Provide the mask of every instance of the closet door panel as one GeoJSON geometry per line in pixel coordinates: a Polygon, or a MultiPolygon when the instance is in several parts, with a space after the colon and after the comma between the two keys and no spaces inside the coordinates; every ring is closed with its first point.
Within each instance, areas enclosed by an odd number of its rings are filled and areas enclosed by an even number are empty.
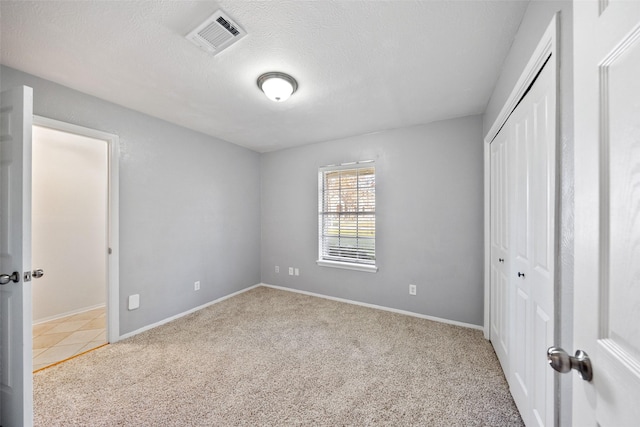
{"type": "Polygon", "coordinates": [[[491,145],[491,176],[490,197],[491,219],[490,223],[491,249],[491,303],[492,307],[490,321],[490,338],[505,373],[509,370],[510,328],[510,315],[508,282],[510,257],[509,198],[508,188],[509,176],[509,150],[507,134],[499,134],[491,145]]]}
{"type": "Polygon", "coordinates": [[[542,70],[535,87],[531,92],[531,110],[533,133],[531,162],[530,203],[532,214],[532,259],[530,275],[527,279],[530,287],[533,319],[533,352],[531,364],[531,376],[535,382],[534,386],[535,394],[531,401],[531,411],[536,425],[553,425],[553,370],[549,369],[546,357],[546,349],[554,344],[553,328],[554,298],[554,273],[555,185],[555,91],[552,82],[552,73],[548,70],[542,70]]]}
{"type": "Polygon", "coordinates": [[[553,425],[553,373],[546,361],[546,349],[553,345],[554,287],[555,168],[555,89],[552,70],[545,67],[527,95],[512,114],[510,126],[514,137],[513,223],[515,257],[510,282],[515,290],[513,335],[520,338],[510,350],[512,367],[510,385],[514,399],[527,425],[553,425]]]}
{"type": "Polygon", "coordinates": [[[546,360],[546,349],[553,344],[554,334],[555,187],[555,67],[547,65],[540,73],[532,87],[513,112],[491,145],[490,157],[491,165],[490,176],[491,300],[490,330],[491,340],[505,373],[515,402],[526,424],[540,426],[553,425],[554,415],[553,371],[549,369],[546,360]]]}
{"type": "Polygon", "coordinates": [[[532,308],[528,276],[530,275],[532,257],[531,224],[532,210],[530,204],[531,155],[532,131],[532,118],[530,112],[530,106],[526,97],[513,113],[510,119],[510,129],[513,136],[512,144],[514,152],[512,165],[513,169],[512,192],[513,204],[512,208],[513,244],[514,259],[510,283],[514,290],[514,298],[512,302],[515,311],[514,315],[513,332],[516,339],[513,346],[510,350],[512,367],[510,384],[513,397],[526,423],[530,408],[530,401],[532,374],[530,370],[533,344],[532,339],[531,308],[532,308]]]}

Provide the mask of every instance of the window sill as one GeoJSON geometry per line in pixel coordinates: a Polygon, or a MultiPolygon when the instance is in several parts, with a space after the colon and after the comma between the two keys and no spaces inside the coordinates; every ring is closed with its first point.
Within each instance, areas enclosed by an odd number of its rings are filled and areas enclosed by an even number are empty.
{"type": "Polygon", "coordinates": [[[374,273],[378,272],[378,267],[374,265],[360,264],[351,263],[334,261],[321,260],[317,260],[316,262],[318,266],[345,269],[374,273]]]}

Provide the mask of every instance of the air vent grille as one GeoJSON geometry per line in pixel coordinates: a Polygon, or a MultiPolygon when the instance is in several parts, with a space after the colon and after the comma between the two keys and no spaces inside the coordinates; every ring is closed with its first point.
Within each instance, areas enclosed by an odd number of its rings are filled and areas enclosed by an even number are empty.
{"type": "Polygon", "coordinates": [[[219,53],[244,37],[246,33],[241,27],[230,19],[222,10],[218,10],[205,21],[188,34],[186,38],[202,49],[215,55],[219,53]]]}

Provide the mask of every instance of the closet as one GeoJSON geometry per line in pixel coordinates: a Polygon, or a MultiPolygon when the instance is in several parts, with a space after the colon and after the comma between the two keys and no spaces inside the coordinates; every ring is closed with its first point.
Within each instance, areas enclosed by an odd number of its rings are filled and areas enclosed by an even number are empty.
{"type": "Polygon", "coordinates": [[[554,425],[554,395],[553,372],[547,365],[546,349],[554,344],[555,186],[556,96],[555,67],[553,62],[548,60],[492,142],[490,148],[490,325],[489,330],[490,338],[510,386],[511,392],[526,425],[554,425]]]}

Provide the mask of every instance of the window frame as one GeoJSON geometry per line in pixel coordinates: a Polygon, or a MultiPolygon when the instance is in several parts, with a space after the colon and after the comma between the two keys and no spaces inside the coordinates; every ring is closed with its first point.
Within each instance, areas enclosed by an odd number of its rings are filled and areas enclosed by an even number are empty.
{"type": "MultiPolygon", "coordinates": [[[[353,162],[336,165],[323,166],[318,169],[318,258],[316,262],[318,266],[346,269],[374,273],[378,271],[375,246],[376,234],[376,225],[374,220],[374,233],[373,237],[374,245],[374,259],[373,263],[358,262],[356,261],[328,259],[324,258],[323,237],[323,220],[329,212],[325,209],[324,190],[325,174],[329,172],[363,169],[374,169],[374,179],[375,181],[376,170],[375,163],[372,159],[367,161],[353,162]]],[[[373,216],[376,217],[375,211],[378,200],[374,199],[374,205],[373,216]]]]}

